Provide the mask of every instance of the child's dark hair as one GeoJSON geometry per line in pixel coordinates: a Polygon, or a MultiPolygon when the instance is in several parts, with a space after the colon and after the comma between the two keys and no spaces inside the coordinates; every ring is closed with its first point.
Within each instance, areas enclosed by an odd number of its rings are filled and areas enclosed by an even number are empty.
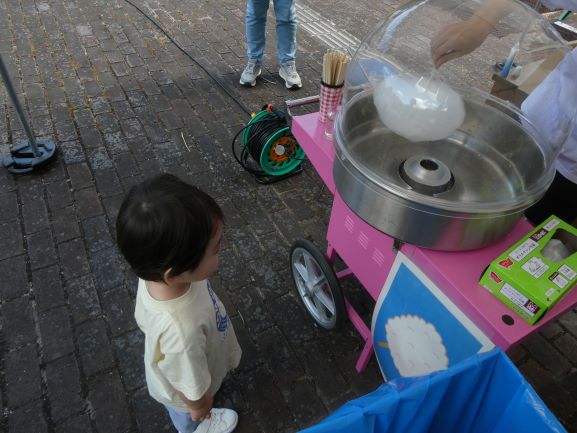
{"type": "Polygon", "coordinates": [[[182,181],[174,175],[164,174],[147,180],[132,187],[120,208],[116,223],[117,242],[120,250],[138,277],[151,281],[164,281],[164,273],[170,268],[172,276],[196,269],[203,257],[210,239],[215,233],[218,222],[223,220],[223,213],[217,203],[208,195],[199,189],[182,181]]]}

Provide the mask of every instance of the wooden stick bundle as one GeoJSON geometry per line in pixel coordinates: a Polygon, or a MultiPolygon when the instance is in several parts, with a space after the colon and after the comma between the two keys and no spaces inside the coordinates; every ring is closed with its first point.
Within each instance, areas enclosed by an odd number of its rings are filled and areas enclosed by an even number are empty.
{"type": "Polygon", "coordinates": [[[339,86],[343,84],[345,75],[346,68],[349,62],[348,56],[342,52],[334,50],[328,50],[323,57],[323,63],[322,82],[330,86],[339,86]]]}

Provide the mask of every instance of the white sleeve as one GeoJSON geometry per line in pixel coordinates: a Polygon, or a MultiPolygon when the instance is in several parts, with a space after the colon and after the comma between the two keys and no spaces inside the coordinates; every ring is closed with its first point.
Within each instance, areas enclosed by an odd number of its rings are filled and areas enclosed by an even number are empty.
{"type": "Polygon", "coordinates": [[[577,12],[577,0],[542,0],[542,4],[546,7],[550,9],[563,9],[577,12]]]}
{"type": "Polygon", "coordinates": [[[206,356],[206,341],[203,334],[197,336],[196,341],[184,347],[180,344],[176,345],[182,347],[182,350],[174,351],[175,346],[172,337],[163,342],[161,338],[161,352],[165,355],[158,363],[158,367],[166,379],[174,389],[182,393],[190,400],[200,400],[209,388],[211,383],[211,379],[206,356]]]}

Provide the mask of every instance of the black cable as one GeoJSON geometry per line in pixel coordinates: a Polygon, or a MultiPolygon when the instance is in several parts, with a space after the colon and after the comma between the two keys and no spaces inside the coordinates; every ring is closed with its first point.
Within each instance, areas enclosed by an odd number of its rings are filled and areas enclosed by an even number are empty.
{"type": "MultiPolygon", "coordinates": [[[[301,164],[290,173],[275,177],[268,174],[260,169],[255,169],[249,166],[249,155],[253,158],[258,165],[260,155],[270,136],[280,128],[288,126],[288,124],[285,113],[272,107],[271,117],[252,122],[240,129],[232,140],[232,151],[235,158],[240,165],[257,179],[261,183],[272,183],[301,172],[302,168],[301,164]],[[235,145],[238,136],[249,127],[257,128],[251,133],[247,145],[243,147],[240,157],[236,152],[235,145]],[[267,123],[269,126],[260,126],[267,123]]],[[[138,11],[158,29],[163,34],[185,55],[202,69],[244,112],[250,115],[253,112],[245,105],[211,72],[191,55],[169,34],[164,29],[160,24],[130,0],[123,0],[138,11]]],[[[291,156],[291,159],[302,161],[307,158],[295,158],[291,156]]]]}
{"type": "MultiPolygon", "coordinates": [[[[265,117],[252,121],[247,125],[240,129],[232,140],[232,153],[236,160],[243,168],[254,176],[260,183],[271,183],[268,179],[275,176],[273,176],[261,169],[254,168],[250,166],[250,158],[258,165],[262,151],[272,136],[281,129],[287,127],[286,115],[281,111],[274,109],[270,112],[265,114],[265,117]],[[238,136],[250,127],[251,128],[247,136],[239,156],[235,147],[238,136]]],[[[294,155],[289,155],[290,160],[302,161],[307,158],[295,158],[294,155]]],[[[281,175],[279,180],[287,177],[281,175]]],[[[298,168],[299,172],[303,168],[298,168]]]]}
{"type": "Polygon", "coordinates": [[[202,69],[230,98],[246,113],[250,115],[253,112],[250,110],[239,100],[236,97],[228,88],[225,84],[224,84],[212,73],[203,65],[193,57],[176,41],[166,32],[162,26],[147,14],[130,0],[123,0],[132,6],[137,10],[147,19],[171,41],[178,49],[202,69]]]}

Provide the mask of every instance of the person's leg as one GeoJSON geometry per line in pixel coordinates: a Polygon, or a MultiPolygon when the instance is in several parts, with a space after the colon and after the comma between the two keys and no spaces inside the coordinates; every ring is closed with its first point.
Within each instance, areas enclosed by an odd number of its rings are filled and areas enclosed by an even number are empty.
{"type": "Polygon", "coordinates": [[[200,422],[193,421],[189,413],[187,412],[179,412],[165,406],[168,412],[172,422],[175,427],[179,433],[193,433],[197,428],[200,424],[200,422]]]}
{"type": "Polygon", "coordinates": [[[538,225],[547,219],[550,215],[554,214],[569,224],[575,224],[577,216],[577,207],[575,197],[577,197],[577,185],[566,178],[557,172],[554,180],[550,187],[541,200],[526,210],[525,215],[534,225],[538,225]]]}
{"type": "Polygon", "coordinates": [[[266,40],[266,23],[269,4],[269,0],[247,0],[246,23],[247,54],[249,61],[253,60],[260,64],[263,60],[266,40]]]}
{"type": "Polygon", "coordinates": [[[277,53],[281,64],[284,64],[290,61],[294,61],[296,54],[296,38],[297,26],[296,15],[295,0],[274,0],[274,4],[276,23],[277,47],[277,53]]]}

